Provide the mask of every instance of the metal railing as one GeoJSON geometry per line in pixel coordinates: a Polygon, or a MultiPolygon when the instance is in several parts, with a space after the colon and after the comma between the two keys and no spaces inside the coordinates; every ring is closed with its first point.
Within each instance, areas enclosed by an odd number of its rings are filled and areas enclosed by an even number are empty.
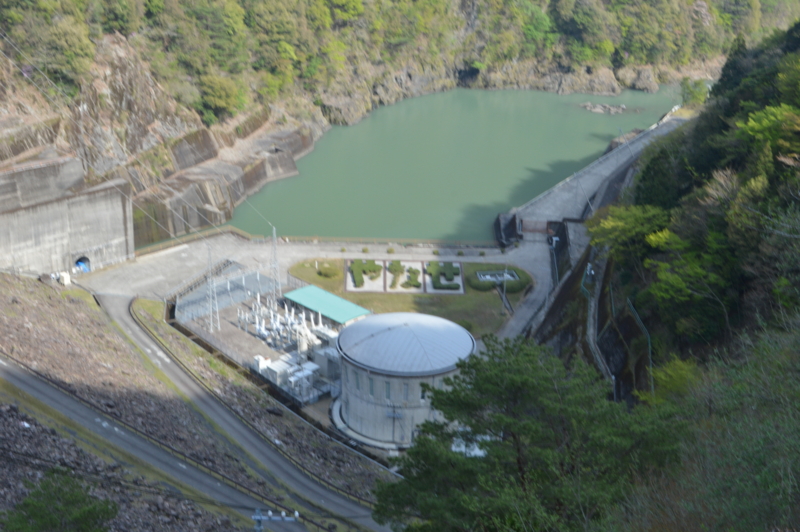
{"type": "Polygon", "coordinates": [[[638,134],[632,139],[620,145],[596,159],[591,163],[577,172],[568,177],[549,189],[541,193],[522,205],[516,208],[516,211],[522,211],[542,198],[571,183],[582,178],[613,157],[619,160],[621,155],[624,160],[633,160],[636,156],[632,151],[635,143],[636,145],[637,153],[642,151],[644,147],[639,148],[638,145],[644,142],[647,138],[653,134],[654,130],[666,120],[666,117],[654,125],[638,134]],[[628,149],[628,154],[622,154],[625,150],[621,148],[628,149]]]}

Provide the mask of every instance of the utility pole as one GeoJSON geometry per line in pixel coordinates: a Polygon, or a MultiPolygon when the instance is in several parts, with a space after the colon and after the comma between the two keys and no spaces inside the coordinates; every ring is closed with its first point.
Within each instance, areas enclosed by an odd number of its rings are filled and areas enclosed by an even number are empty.
{"type": "Polygon", "coordinates": [[[213,280],[211,254],[210,246],[206,243],[208,251],[207,287],[207,297],[209,306],[208,321],[208,330],[213,333],[215,329],[220,330],[219,312],[217,300],[216,287],[213,280]]]}
{"type": "Polygon", "coordinates": [[[281,285],[279,268],[276,227],[272,225],[272,242],[271,257],[270,274],[273,280],[272,284],[271,299],[272,310],[277,312],[278,308],[278,301],[282,295],[281,290],[281,285]]]}

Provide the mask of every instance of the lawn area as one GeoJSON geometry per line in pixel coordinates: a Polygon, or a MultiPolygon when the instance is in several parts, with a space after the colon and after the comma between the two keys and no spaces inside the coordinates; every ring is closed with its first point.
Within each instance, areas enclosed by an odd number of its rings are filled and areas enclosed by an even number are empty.
{"type": "MultiPolygon", "coordinates": [[[[440,316],[465,326],[477,337],[497,332],[507,318],[501,314],[503,309],[501,299],[494,290],[482,292],[465,285],[465,295],[435,294],[354,293],[344,291],[344,261],[340,259],[317,259],[315,268],[315,259],[298,262],[290,268],[289,273],[297,278],[310,283],[370,310],[374,313],[399,312],[418,312],[440,316]],[[334,277],[325,277],[317,274],[317,267],[321,269],[326,265],[335,269],[340,273],[334,277]]],[[[478,270],[502,270],[505,266],[501,264],[469,263],[461,263],[466,277],[478,270]]],[[[507,295],[513,307],[520,301],[524,292],[507,295]]]]}

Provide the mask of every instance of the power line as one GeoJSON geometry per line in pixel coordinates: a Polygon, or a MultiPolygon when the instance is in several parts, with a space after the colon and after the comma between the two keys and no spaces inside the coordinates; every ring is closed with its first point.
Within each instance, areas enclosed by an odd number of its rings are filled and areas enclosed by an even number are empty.
{"type": "MultiPolygon", "coordinates": [[[[66,117],[81,131],[81,125],[72,116],[68,109],[66,109],[51,96],[38,84],[31,77],[27,76],[21,66],[0,49],[0,53],[23,74],[26,79],[53,105],[59,110],[65,113],[66,117]]],[[[161,223],[146,210],[141,208],[134,200],[116,185],[112,184],[117,191],[138,207],[142,212],[169,235],[171,231],[161,223]]],[[[189,231],[194,233],[205,241],[210,242],[199,230],[193,228],[191,224],[177,210],[169,208],[169,211],[178,217],[189,231]]],[[[34,63],[33,66],[42,77],[63,96],[68,98],[67,94],[56,84],[34,63]]],[[[31,59],[25,54],[4,33],[0,33],[0,37],[14,48],[24,58],[31,59]]],[[[82,161],[88,167],[95,169],[88,160],[76,153],[76,157],[82,161]]],[[[89,115],[84,116],[96,127],[102,126],[89,115]]],[[[209,224],[217,230],[221,230],[219,226],[210,221],[207,217],[201,215],[209,224]]],[[[147,167],[133,152],[130,156],[141,165],[147,167]]],[[[186,205],[193,207],[187,200],[181,198],[186,205]]]]}

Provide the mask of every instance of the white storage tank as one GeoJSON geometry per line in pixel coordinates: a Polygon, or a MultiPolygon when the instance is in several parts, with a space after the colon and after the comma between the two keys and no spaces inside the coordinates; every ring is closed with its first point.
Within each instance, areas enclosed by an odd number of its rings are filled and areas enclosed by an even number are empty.
{"type": "Polygon", "coordinates": [[[388,313],[369,316],[344,328],[337,338],[337,348],[341,355],[342,371],[342,394],[339,402],[340,416],[344,423],[366,443],[371,441],[392,444],[401,448],[411,445],[417,425],[436,416],[420,385],[426,383],[434,387],[442,387],[442,380],[457,373],[456,363],[474,353],[476,349],[476,341],[466,329],[446,319],[430,315],[411,313],[388,313]]]}

